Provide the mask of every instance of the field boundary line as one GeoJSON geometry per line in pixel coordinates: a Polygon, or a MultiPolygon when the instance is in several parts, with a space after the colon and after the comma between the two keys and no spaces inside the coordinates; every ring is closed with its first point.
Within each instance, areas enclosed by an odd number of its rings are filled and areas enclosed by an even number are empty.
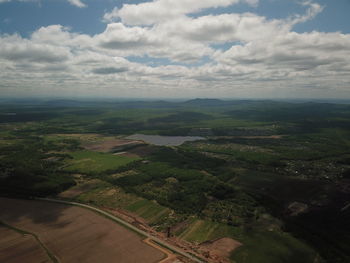
{"type": "Polygon", "coordinates": [[[40,239],[39,236],[34,233],[21,229],[9,224],[4,222],[5,221],[0,220],[0,225],[2,225],[7,228],[17,232],[23,235],[29,235],[33,237],[37,242],[41,248],[42,248],[53,263],[60,263],[59,259],[48,249],[40,239]]]}
{"type": "Polygon", "coordinates": [[[66,201],[56,199],[46,198],[35,198],[35,200],[38,200],[51,202],[64,204],[69,205],[77,206],[83,208],[85,208],[102,215],[107,217],[109,219],[116,222],[129,229],[153,241],[166,248],[195,262],[200,263],[205,263],[205,261],[193,256],[190,254],[170,244],[169,244],[158,238],[153,236],[150,234],[144,231],[139,229],[131,224],[123,220],[122,219],[111,214],[98,208],[88,205],[82,203],[66,201]]]}
{"type": "Polygon", "coordinates": [[[143,242],[161,251],[165,254],[165,258],[158,262],[159,263],[167,262],[168,261],[172,259],[176,258],[175,254],[171,251],[154,242],[149,238],[147,238],[143,240],[143,242]]]}

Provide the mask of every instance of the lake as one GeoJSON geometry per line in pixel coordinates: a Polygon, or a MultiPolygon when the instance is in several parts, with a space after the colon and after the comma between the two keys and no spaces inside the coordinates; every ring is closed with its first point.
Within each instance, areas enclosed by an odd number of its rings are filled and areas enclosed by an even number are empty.
{"type": "Polygon", "coordinates": [[[135,134],[130,136],[126,137],[126,139],[135,140],[141,140],[147,143],[156,145],[161,146],[178,146],[188,141],[204,140],[205,138],[204,137],[194,136],[170,136],[150,135],[139,134],[135,134]]]}

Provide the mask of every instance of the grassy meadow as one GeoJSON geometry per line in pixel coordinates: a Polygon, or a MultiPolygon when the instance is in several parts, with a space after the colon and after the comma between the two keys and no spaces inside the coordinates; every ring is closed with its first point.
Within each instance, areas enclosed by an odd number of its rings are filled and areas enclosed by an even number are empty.
{"type": "Polygon", "coordinates": [[[120,155],[114,155],[107,153],[103,153],[88,151],[80,151],[76,152],[69,153],[72,159],[68,161],[65,170],[72,172],[85,174],[94,173],[100,173],[111,170],[115,170],[122,166],[139,159],[136,157],[128,157],[120,155]]]}

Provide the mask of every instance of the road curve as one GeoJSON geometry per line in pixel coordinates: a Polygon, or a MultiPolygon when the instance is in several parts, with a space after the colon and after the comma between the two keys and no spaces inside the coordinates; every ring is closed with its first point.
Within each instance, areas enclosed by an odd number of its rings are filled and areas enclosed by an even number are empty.
{"type": "Polygon", "coordinates": [[[59,203],[76,206],[88,209],[103,215],[110,219],[115,221],[124,226],[144,236],[157,243],[158,243],[166,248],[170,249],[170,250],[191,260],[198,263],[205,263],[205,261],[203,261],[176,247],[158,238],[153,236],[146,232],[136,227],[120,218],[110,214],[102,210],[92,206],[76,202],[73,202],[60,200],[48,198],[34,198],[37,200],[52,202],[59,203]]]}

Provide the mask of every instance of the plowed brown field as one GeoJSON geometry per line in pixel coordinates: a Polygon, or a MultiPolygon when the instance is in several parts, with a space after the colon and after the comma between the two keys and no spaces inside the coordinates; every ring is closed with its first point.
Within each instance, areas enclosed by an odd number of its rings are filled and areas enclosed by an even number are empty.
{"type": "Polygon", "coordinates": [[[42,262],[40,263],[52,262],[48,256],[43,248],[42,248],[34,237],[30,235],[24,235],[17,232],[16,231],[0,225],[0,262],[12,263],[25,262],[42,262]]]}
{"type": "MultiPolygon", "coordinates": [[[[127,263],[138,263],[136,262],[151,263],[158,262],[166,256],[161,251],[142,242],[142,238],[112,221],[86,209],[60,204],[50,203],[42,201],[8,199],[4,198],[0,198],[0,220],[17,228],[36,234],[49,251],[57,257],[60,262],[65,263],[76,262],[97,263],[110,262],[127,263]]],[[[3,243],[7,236],[0,233],[0,243],[3,243]]],[[[26,261],[24,262],[46,262],[43,260],[26,261]]],[[[20,245],[17,252],[20,253],[20,245]]],[[[11,261],[17,263],[22,261],[11,261]]]]}

